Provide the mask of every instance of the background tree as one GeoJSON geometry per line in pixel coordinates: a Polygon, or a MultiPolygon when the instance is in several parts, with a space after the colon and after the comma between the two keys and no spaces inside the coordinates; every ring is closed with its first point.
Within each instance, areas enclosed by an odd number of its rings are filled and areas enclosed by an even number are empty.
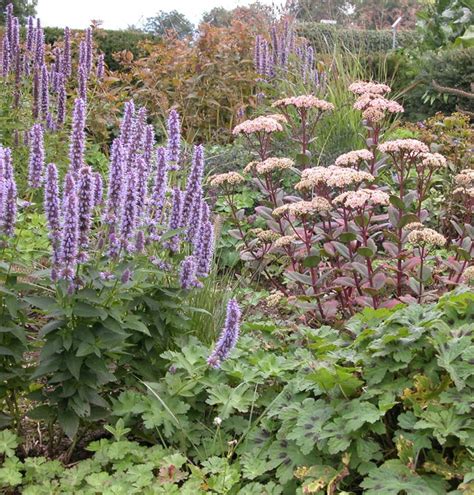
{"type": "Polygon", "coordinates": [[[291,14],[295,15],[298,20],[305,21],[318,22],[322,20],[334,20],[339,24],[346,24],[350,21],[351,15],[353,12],[353,2],[346,0],[288,0],[286,7],[291,14]]]}
{"type": "Polygon", "coordinates": [[[169,31],[174,31],[180,39],[193,34],[194,30],[193,24],[181,13],[175,10],[169,11],[171,12],[160,11],[153,17],[147,18],[144,23],[143,28],[144,31],[152,34],[161,36],[166,34],[169,31]]]}
{"type": "Polygon", "coordinates": [[[36,9],[38,0],[0,0],[0,23],[3,23],[5,18],[5,11],[8,4],[12,3],[14,8],[14,15],[19,18],[20,24],[25,24],[27,20],[28,16],[36,16],[36,9]]]}
{"type": "Polygon", "coordinates": [[[209,11],[204,13],[200,22],[210,24],[217,27],[226,27],[230,26],[233,18],[234,12],[233,10],[228,10],[223,7],[215,7],[209,11]]]}
{"type": "Polygon", "coordinates": [[[385,29],[389,29],[399,16],[404,17],[398,29],[415,29],[417,20],[417,11],[421,8],[421,4],[420,0],[355,0],[354,5],[355,11],[354,19],[357,26],[364,29],[373,29],[378,30],[385,29]]]}

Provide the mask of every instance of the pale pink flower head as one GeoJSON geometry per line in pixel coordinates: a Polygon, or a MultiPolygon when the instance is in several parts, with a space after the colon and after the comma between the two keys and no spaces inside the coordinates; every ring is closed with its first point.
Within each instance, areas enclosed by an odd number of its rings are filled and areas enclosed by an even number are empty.
{"type": "Polygon", "coordinates": [[[414,139],[396,139],[398,140],[389,141],[382,143],[378,145],[378,149],[383,153],[392,154],[400,154],[407,155],[412,158],[417,157],[424,153],[428,153],[429,149],[427,145],[418,140],[414,139]]]}
{"type": "Polygon", "coordinates": [[[446,238],[441,234],[432,229],[428,228],[414,230],[409,233],[407,239],[410,244],[417,246],[423,246],[427,245],[435,247],[443,247],[446,243],[446,238]]]}
{"type": "Polygon", "coordinates": [[[280,122],[273,118],[261,116],[254,119],[248,120],[236,126],[233,130],[233,135],[245,134],[247,135],[259,132],[270,133],[281,131],[284,130],[280,122]]]}
{"type": "Polygon", "coordinates": [[[365,93],[369,93],[373,94],[382,95],[389,93],[391,89],[389,85],[372,82],[357,81],[351,84],[348,88],[353,94],[361,95],[365,93]]]}
{"type": "Polygon", "coordinates": [[[444,168],[447,166],[447,161],[445,157],[439,153],[427,153],[422,155],[422,165],[431,168],[431,169],[444,168]]]}
{"type": "Polygon", "coordinates": [[[404,112],[403,106],[393,100],[389,100],[381,96],[374,94],[369,93],[365,93],[357,99],[354,105],[354,109],[365,111],[370,108],[374,111],[394,113],[400,113],[404,112]]]}
{"type": "Polygon", "coordinates": [[[261,175],[267,175],[275,171],[283,170],[291,168],[295,165],[292,159],[286,158],[268,158],[262,162],[256,163],[255,168],[256,172],[261,175]]]}
{"type": "Polygon", "coordinates": [[[325,185],[331,188],[341,188],[353,185],[358,185],[364,182],[372,182],[375,180],[374,176],[369,173],[335,165],[332,165],[328,167],[316,167],[304,170],[302,174],[300,182],[295,185],[296,190],[304,190],[311,189],[320,185],[325,185]]]}
{"type": "Polygon", "coordinates": [[[362,149],[360,150],[354,150],[339,156],[335,161],[335,166],[345,167],[356,166],[362,161],[368,161],[373,160],[374,156],[372,152],[366,149],[362,149]]]}
{"type": "Polygon", "coordinates": [[[365,207],[367,205],[375,206],[379,205],[384,206],[389,204],[389,195],[383,191],[368,189],[361,189],[357,191],[348,191],[341,194],[334,199],[334,203],[342,205],[350,209],[356,209],[365,207]]]}
{"type": "Polygon", "coordinates": [[[334,105],[324,100],[319,99],[312,95],[302,95],[300,96],[284,98],[276,101],[272,104],[272,107],[280,107],[295,106],[296,108],[315,109],[322,111],[329,111],[334,110],[334,105]]]}
{"type": "Polygon", "coordinates": [[[212,187],[216,187],[228,185],[231,186],[237,185],[245,181],[245,178],[237,172],[229,172],[227,173],[219,174],[214,176],[210,178],[209,183],[212,187]]]}

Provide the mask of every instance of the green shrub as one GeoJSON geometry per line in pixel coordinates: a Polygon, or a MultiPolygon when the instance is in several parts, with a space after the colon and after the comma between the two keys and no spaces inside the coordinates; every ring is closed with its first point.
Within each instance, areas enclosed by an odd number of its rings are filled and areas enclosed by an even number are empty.
{"type": "MultiPolygon", "coordinates": [[[[373,30],[360,30],[343,28],[336,26],[310,22],[298,24],[298,34],[308,39],[317,53],[332,53],[335,47],[343,48],[349,51],[357,53],[363,53],[386,52],[392,49],[392,31],[388,30],[379,31],[373,30]]],[[[397,35],[397,47],[412,47],[418,42],[418,35],[413,31],[400,31],[397,35]]]]}

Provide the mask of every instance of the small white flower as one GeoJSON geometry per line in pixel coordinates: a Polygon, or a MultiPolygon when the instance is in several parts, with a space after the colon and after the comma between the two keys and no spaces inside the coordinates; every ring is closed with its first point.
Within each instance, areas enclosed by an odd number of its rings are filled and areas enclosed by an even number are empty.
{"type": "Polygon", "coordinates": [[[222,419],[219,417],[215,417],[213,421],[214,425],[216,426],[220,426],[222,423],[222,419]]]}

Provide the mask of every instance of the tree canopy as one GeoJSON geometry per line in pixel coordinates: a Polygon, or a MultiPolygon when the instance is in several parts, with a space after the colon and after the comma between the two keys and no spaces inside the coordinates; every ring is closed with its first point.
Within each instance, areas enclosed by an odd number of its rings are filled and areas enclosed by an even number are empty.
{"type": "Polygon", "coordinates": [[[170,31],[174,31],[180,39],[193,34],[194,28],[193,24],[181,13],[175,10],[169,11],[171,12],[159,11],[155,16],[150,17],[145,20],[143,28],[146,32],[157,35],[163,35],[170,31]]]}
{"type": "Polygon", "coordinates": [[[7,5],[11,3],[13,4],[13,11],[15,16],[18,17],[21,24],[25,24],[29,16],[35,16],[38,0],[0,0],[0,22],[3,23],[5,18],[5,13],[7,5]]]}

